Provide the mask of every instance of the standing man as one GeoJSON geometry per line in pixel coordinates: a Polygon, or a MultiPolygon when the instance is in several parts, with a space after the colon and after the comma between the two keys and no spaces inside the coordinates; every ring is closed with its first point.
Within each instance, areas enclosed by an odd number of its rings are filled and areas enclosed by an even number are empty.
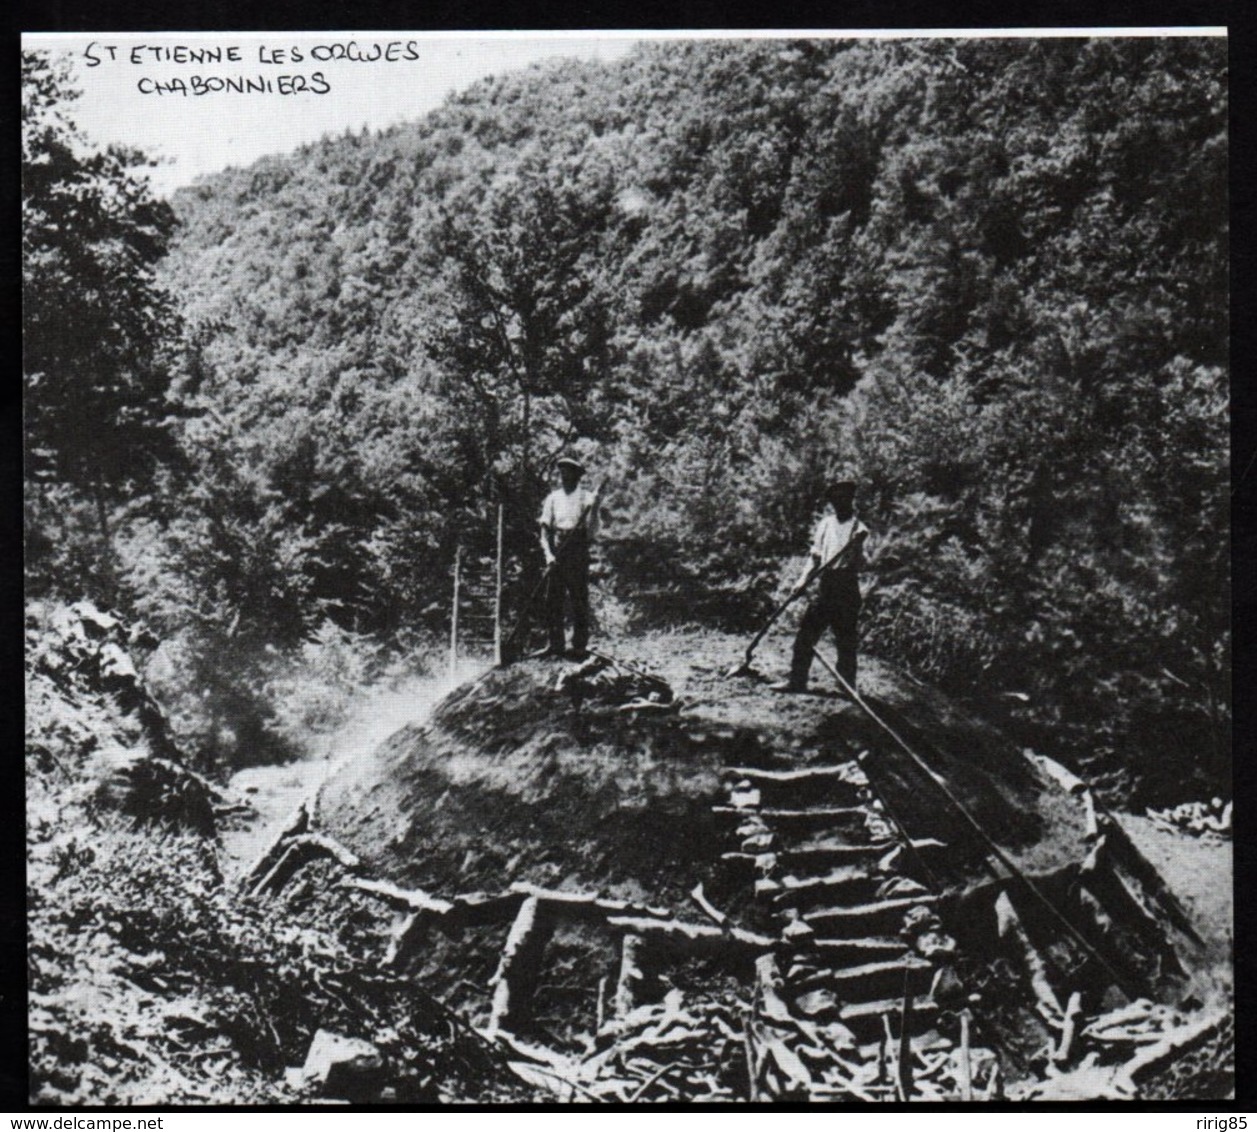
{"type": "Polygon", "coordinates": [[[564,595],[569,597],[573,623],[572,646],[569,655],[574,659],[586,658],[589,635],[589,595],[588,582],[591,540],[597,534],[599,491],[591,492],[579,486],[585,470],[578,460],[565,456],[557,461],[562,487],[550,493],[544,501],[540,519],[542,548],[547,570],[546,607],[549,641],[541,657],[565,656],[564,595]]]}
{"type": "Polygon", "coordinates": [[[794,644],[789,679],[772,687],[776,692],[806,692],[814,649],[828,625],[836,637],[838,656],[837,671],[854,690],[857,670],[858,621],[861,599],[858,577],[863,544],[869,532],[854,512],[855,483],[844,480],[832,484],[825,494],[828,506],[815,531],[809,561],[795,585],[793,593],[799,595],[819,568],[819,592],[802,618],[794,644]]]}

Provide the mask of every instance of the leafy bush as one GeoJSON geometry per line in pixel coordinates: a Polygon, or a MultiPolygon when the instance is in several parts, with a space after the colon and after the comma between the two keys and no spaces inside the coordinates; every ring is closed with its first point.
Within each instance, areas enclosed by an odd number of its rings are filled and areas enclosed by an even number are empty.
{"type": "MultiPolygon", "coordinates": [[[[27,612],[27,810],[30,1018],[33,1097],[42,1104],[261,1103],[290,1098],[278,1071],[303,1062],[310,1039],[320,1026],[364,1037],[378,1044],[395,1074],[399,1099],[440,1097],[493,1088],[498,1071],[477,1040],[441,1006],[380,965],[388,916],[336,886],[336,876],[312,865],[283,902],[244,898],[221,874],[213,810],[214,786],[183,768],[163,728],[160,758],[152,751],[152,728],[126,706],[152,705],[118,643],[128,637],[125,623],[84,602],[70,607],[30,602],[27,612]]],[[[325,641],[324,672],[357,683],[356,642],[332,634],[325,641]]],[[[340,718],[335,712],[316,721],[325,728],[340,718]]],[[[321,653],[314,649],[306,661],[316,667],[321,653]]]]}
{"type": "Polygon", "coordinates": [[[89,821],[58,803],[55,793],[37,786],[31,798],[29,954],[32,1090],[36,1102],[67,1104],[265,1103],[293,1099],[279,1076],[283,1067],[301,1063],[314,1032],[322,1026],[376,1042],[397,1074],[400,1100],[447,1098],[494,1087],[495,1064],[455,1018],[412,985],[378,967],[377,919],[320,904],[310,890],[330,887],[330,877],[313,875],[288,904],[242,900],[220,877],[212,844],[188,835],[134,830],[113,817],[89,821]]]}

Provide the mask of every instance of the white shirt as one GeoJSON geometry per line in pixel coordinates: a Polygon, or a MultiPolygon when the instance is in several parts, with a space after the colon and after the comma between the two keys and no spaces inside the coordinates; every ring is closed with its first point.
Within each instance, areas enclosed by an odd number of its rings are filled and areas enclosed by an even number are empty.
{"type": "Polygon", "coordinates": [[[596,533],[598,524],[597,508],[594,504],[594,494],[579,485],[570,495],[561,488],[551,492],[544,500],[540,520],[541,526],[562,531],[571,531],[579,525],[583,513],[587,515],[585,526],[591,539],[596,533]]]}
{"type": "Polygon", "coordinates": [[[800,576],[800,582],[807,578],[818,560],[822,565],[827,565],[835,559],[857,534],[868,533],[868,528],[854,515],[846,521],[840,521],[832,511],[827,511],[816,526],[810,552],[813,557],[809,562],[800,576]]]}

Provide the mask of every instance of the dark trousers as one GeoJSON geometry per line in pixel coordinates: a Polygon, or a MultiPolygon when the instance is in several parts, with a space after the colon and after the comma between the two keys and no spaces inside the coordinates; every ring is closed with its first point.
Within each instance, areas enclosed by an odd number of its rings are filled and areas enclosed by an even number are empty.
{"type": "Polygon", "coordinates": [[[857,674],[858,621],[861,599],[857,576],[853,570],[822,575],[818,593],[802,618],[794,643],[790,679],[793,684],[802,687],[806,686],[813,658],[813,650],[820,640],[826,627],[832,628],[836,640],[838,653],[837,670],[854,689],[857,674]]]}
{"type": "Polygon", "coordinates": [[[546,605],[549,649],[563,651],[565,643],[564,614],[565,594],[570,605],[573,628],[572,649],[577,652],[584,652],[589,642],[589,553],[588,540],[579,532],[560,542],[556,555],[556,561],[550,572],[547,583],[546,605]]]}

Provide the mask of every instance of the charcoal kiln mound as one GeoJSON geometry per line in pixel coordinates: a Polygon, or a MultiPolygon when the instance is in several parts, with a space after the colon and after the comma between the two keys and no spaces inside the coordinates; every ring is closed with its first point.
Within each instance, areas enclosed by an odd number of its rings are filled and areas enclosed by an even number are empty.
{"type": "MultiPolygon", "coordinates": [[[[909,1035],[922,1059],[971,1006],[979,1012],[976,1032],[994,1061],[985,1096],[1000,1095],[1006,1083],[1041,1081],[1049,1052],[1054,1072],[1098,1051],[1112,1060],[1130,1035],[1129,1010],[1169,1033],[1190,1007],[1201,946],[1192,923],[1116,821],[1098,811],[1086,784],[1048,757],[1014,748],[998,730],[931,689],[873,661],[862,669],[858,703],[831,691],[782,696],[759,673],[729,677],[730,640],[696,633],[632,642],[582,664],[529,661],[487,671],[440,702],[427,720],[402,729],[368,755],[341,764],[251,878],[256,891],[277,890],[304,854],[332,852],[353,875],[344,882],[393,909],[388,958],[491,1033],[538,1042],[551,1060],[610,1041],[649,1008],[676,1018],[680,994],[736,1016],[751,1001],[753,1022],[796,1027],[806,1050],[861,1050],[865,1067],[892,1028],[909,1035]],[[1099,1037],[1074,1040],[1086,1022],[1099,1037]]],[[[825,1096],[830,1077],[773,1079],[766,1069],[763,1086],[775,1095],[825,1096]]],[[[740,1041],[711,1072],[709,1087],[739,1093],[742,1057],[740,1041]]],[[[602,1062],[573,1062],[563,1074],[611,1073],[602,1062]]],[[[849,1094],[864,1099],[886,1085],[870,1079],[849,1094]]]]}
{"type": "Polygon", "coordinates": [[[827,692],[789,697],[771,692],[763,677],[729,678],[692,647],[681,663],[645,666],[596,658],[584,667],[532,660],[488,672],[448,696],[424,724],[404,728],[365,758],[346,763],[330,776],[317,797],[318,824],[364,858],[382,877],[435,892],[491,890],[519,881],[676,905],[700,882],[716,893],[731,887],[721,856],[728,849],[729,815],[716,811],[732,767],[799,769],[859,757],[893,814],[920,838],[935,838],[956,847],[946,865],[951,881],[985,876],[984,855],[956,808],[940,803],[936,775],[1021,868],[1047,873],[1086,857],[1087,815],[1079,799],[1038,761],[1012,749],[995,729],[962,713],[943,696],[875,664],[863,678],[864,698],[928,763],[919,767],[858,705],[827,692]]]}
{"type": "Polygon", "coordinates": [[[600,891],[626,898],[675,902],[720,858],[719,824],[710,809],[721,783],[719,749],[679,730],[676,719],[641,718],[663,707],[653,700],[630,710],[633,692],[626,681],[565,679],[563,668],[541,662],[525,662],[491,672],[457,690],[437,707],[427,724],[404,728],[365,759],[344,766],[325,783],[317,798],[318,823],[373,865],[382,877],[440,893],[499,889],[520,881],[562,889],[600,891]]]}

